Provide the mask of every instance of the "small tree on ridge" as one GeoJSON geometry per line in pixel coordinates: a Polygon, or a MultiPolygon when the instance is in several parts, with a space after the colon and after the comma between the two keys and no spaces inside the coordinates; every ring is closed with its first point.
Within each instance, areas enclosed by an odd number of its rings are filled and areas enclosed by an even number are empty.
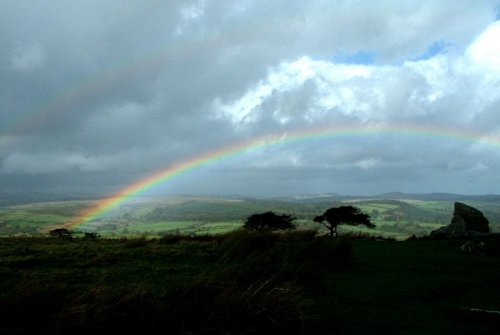
{"type": "Polygon", "coordinates": [[[54,229],[49,232],[49,233],[51,237],[66,238],[71,239],[72,237],[72,232],[65,228],[57,228],[59,229],[54,229]]]}
{"type": "Polygon", "coordinates": [[[271,211],[259,214],[254,214],[250,216],[245,220],[244,224],[244,228],[251,230],[258,231],[270,231],[291,229],[295,228],[295,224],[292,222],[296,219],[289,215],[284,214],[280,215],[276,214],[271,211]]]}
{"type": "Polygon", "coordinates": [[[329,231],[329,237],[338,236],[337,228],[339,224],[356,225],[364,225],[369,228],[373,228],[376,226],[371,223],[369,215],[362,213],[358,208],[351,206],[342,206],[335,208],[331,208],[327,210],[322,215],[314,217],[314,221],[323,224],[329,231]]]}

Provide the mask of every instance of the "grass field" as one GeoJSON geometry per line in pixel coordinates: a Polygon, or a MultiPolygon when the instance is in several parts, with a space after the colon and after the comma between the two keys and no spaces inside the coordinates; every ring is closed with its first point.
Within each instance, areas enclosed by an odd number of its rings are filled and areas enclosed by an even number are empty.
{"type": "MultiPolygon", "coordinates": [[[[133,236],[157,237],[167,233],[174,233],[190,235],[213,234],[228,232],[238,228],[249,215],[272,210],[278,213],[285,213],[297,217],[297,222],[300,228],[324,230],[322,226],[311,221],[315,216],[321,214],[328,208],[341,205],[341,203],[323,202],[307,203],[266,200],[242,199],[230,199],[203,197],[173,197],[167,198],[139,199],[131,201],[108,212],[104,216],[95,218],[76,230],[81,232],[92,231],[108,237],[133,236]]],[[[375,230],[367,230],[362,227],[342,227],[342,231],[364,232],[403,239],[411,235],[422,236],[439,227],[449,223],[453,212],[453,201],[395,200],[350,200],[349,204],[356,206],[369,215],[376,226],[375,230]]],[[[6,207],[0,210],[0,236],[11,236],[21,234],[37,235],[57,227],[79,213],[83,209],[91,205],[92,201],[59,201],[6,207]]],[[[476,201],[468,203],[483,211],[489,219],[493,231],[500,231],[500,203],[493,201],[476,201]]]]}
{"type": "Polygon", "coordinates": [[[400,242],[372,240],[314,238],[313,234],[306,232],[283,234],[252,234],[235,232],[228,235],[206,238],[167,238],[156,240],[132,239],[100,239],[96,240],[53,238],[0,238],[0,334],[50,333],[57,334],[104,334],[160,332],[174,334],[255,334],[266,331],[278,334],[493,334],[500,332],[499,315],[476,310],[500,311],[500,239],[496,236],[484,238],[488,250],[483,254],[465,254],[459,250],[465,240],[421,240],[400,242]]]}

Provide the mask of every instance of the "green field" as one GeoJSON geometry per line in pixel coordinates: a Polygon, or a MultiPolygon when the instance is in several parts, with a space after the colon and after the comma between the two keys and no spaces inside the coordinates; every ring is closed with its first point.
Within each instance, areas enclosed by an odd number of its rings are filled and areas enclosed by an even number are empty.
{"type": "MultiPolygon", "coordinates": [[[[324,227],[311,221],[315,216],[321,214],[328,208],[342,205],[342,202],[329,202],[325,201],[307,202],[248,199],[229,199],[209,197],[169,197],[161,198],[135,199],[108,212],[104,216],[96,218],[75,229],[77,232],[91,231],[107,237],[134,236],[158,237],[166,233],[173,233],[189,235],[216,234],[231,231],[240,227],[245,219],[252,214],[270,211],[289,214],[297,218],[299,228],[315,229],[325,232],[324,227]]],[[[395,200],[348,200],[347,203],[358,207],[370,216],[376,228],[370,231],[362,227],[341,227],[341,232],[364,232],[403,239],[412,235],[422,236],[439,227],[450,223],[453,211],[453,201],[395,200]]],[[[0,210],[0,236],[10,236],[22,234],[35,236],[57,227],[76,215],[83,209],[91,205],[92,201],[60,201],[5,207],[0,210]]],[[[493,231],[500,231],[500,201],[471,201],[467,203],[483,211],[488,218],[493,231]]]]}

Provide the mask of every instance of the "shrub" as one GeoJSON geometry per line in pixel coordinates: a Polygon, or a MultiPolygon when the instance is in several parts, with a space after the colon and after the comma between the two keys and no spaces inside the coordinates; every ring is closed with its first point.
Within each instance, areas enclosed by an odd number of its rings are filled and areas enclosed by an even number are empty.
{"type": "Polygon", "coordinates": [[[289,215],[284,214],[280,215],[276,214],[271,211],[259,214],[254,214],[250,216],[245,220],[244,224],[244,228],[255,231],[270,231],[291,229],[295,228],[295,224],[292,222],[296,219],[289,215]]]}
{"type": "Polygon", "coordinates": [[[125,248],[133,248],[140,247],[144,246],[148,244],[148,240],[146,238],[142,237],[141,238],[125,239],[124,238],[124,242],[125,248]]]}
{"type": "Polygon", "coordinates": [[[84,237],[85,240],[95,240],[99,238],[99,235],[95,232],[85,232],[84,237]]]}
{"type": "Polygon", "coordinates": [[[72,234],[68,229],[62,228],[57,228],[59,229],[54,229],[49,232],[50,236],[53,237],[72,239],[72,234]]]}

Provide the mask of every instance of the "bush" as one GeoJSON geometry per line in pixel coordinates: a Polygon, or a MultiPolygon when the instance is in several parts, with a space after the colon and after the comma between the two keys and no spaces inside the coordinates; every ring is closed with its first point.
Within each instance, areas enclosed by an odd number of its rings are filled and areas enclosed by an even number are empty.
{"type": "Polygon", "coordinates": [[[125,248],[133,248],[142,247],[148,244],[148,240],[146,238],[142,237],[141,238],[125,239],[124,238],[124,242],[125,248]]]}
{"type": "Polygon", "coordinates": [[[254,214],[248,217],[244,223],[244,228],[255,231],[271,231],[292,229],[295,228],[295,224],[292,222],[296,219],[289,215],[284,214],[278,215],[271,211],[259,214],[254,214]]]}
{"type": "Polygon", "coordinates": [[[68,229],[62,228],[57,228],[59,229],[54,229],[49,232],[50,236],[53,237],[61,238],[72,239],[72,234],[68,229]]]}
{"type": "Polygon", "coordinates": [[[95,240],[99,238],[99,235],[95,232],[85,232],[84,237],[85,240],[95,240]]]}

